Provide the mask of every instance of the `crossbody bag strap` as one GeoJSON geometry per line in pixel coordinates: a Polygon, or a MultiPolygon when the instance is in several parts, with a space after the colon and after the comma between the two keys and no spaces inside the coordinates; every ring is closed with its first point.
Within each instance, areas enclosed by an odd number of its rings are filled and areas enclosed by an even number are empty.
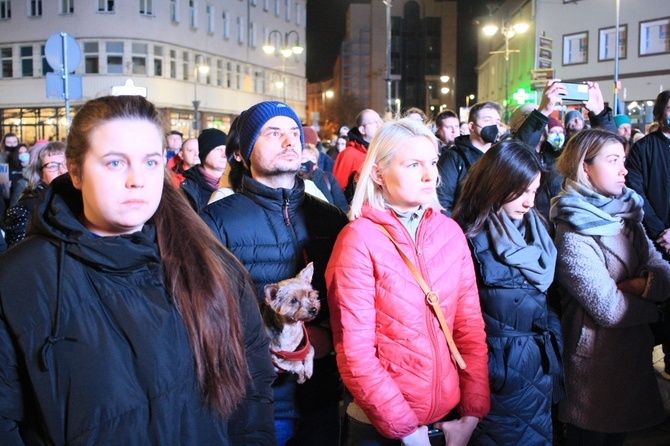
{"type": "Polygon", "coordinates": [[[424,293],[428,304],[430,304],[438,320],[447,342],[448,347],[453,358],[461,369],[466,369],[466,364],[459,351],[454,341],[439,303],[439,296],[434,292],[430,288],[418,270],[397,243],[388,231],[383,226],[378,224],[379,227],[394,245],[400,254],[404,262],[407,266],[424,293]]]}

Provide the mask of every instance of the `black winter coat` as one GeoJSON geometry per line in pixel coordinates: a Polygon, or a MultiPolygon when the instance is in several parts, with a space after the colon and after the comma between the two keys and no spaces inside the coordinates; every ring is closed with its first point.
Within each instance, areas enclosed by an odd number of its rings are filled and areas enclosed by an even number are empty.
{"type": "Polygon", "coordinates": [[[661,232],[670,226],[670,140],[660,129],[644,137],[634,144],[629,153],[626,162],[626,167],[628,171],[626,178],[627,185],[641,196],[644,200],[644,217],[643,222],[649,236],[653,240],[657,239],[661,232]]]}
{"type": "Polygon", "coordinates": [[[203,177],[199,170],[199,166],[195,165],[184,172],[185,179],[180,186],[192,208],[197,212],[199,212],[207,205],[212,194],[216,189],[210,186],[203,177]]]}
{"type": "MultiPolygon", "coordinates": [[[[293,277],[310,261],[314,261],[313,287],[320,292],[321,309],[317,318],[312,324],[328,324],[329,318],[326,296],[325,269],[339,231],[349,222],[346,215],[336,207],[322,200],[305,193],[303,180],[297,177],[293,189],[276,189],[268,187],[245,175],[242,181],[241,191],[210,204],[200,213],[203,219],[222,242],[240,261],[251,275],[260,297],[264,296],[263,289],[265,285],[293,277]]],[[[334,357],[332,355],[314,361],[314,376],[296,388],[293,375],[281,374],[274,386],[275,418],[293,418],[298,416],[298,412],[310,411],[338,401],[341,397],[342,388],[334,357]],[[295,391],[298,391],[299,408],[294,405],[295,391]]]]}
{"type": "Polygon", "coordinates": [[[552,445],[552,429],[551,408],[553,400],[562,398],[562,368],[561,364],[562,342],[560,322],[555,313],[548,308],[546,294],[527,282],[519,269],[501,263],[494,254],[488,232],[484,231],[469,240],[473,254],[482,311],[485,323],[489,353],[489,376],[491,395],[491,409],[488,415],[480,421],[469,444],[478,445],[552,445]]]}
{"type": "Polygon", "coordinates": [[[451,216],[455,206],[460,196],[461,186],[471,166],[482,157],[484,153],[480,150],[473,146],[468,135],[463,135],[456,138],[454,145],[440,155],[438,162],[438,169],[441,179],[441,183],[437,190],[438,200],[445,210],[446,216],[451,216]]]}
{"type": "Polygon", "coordinates": [[[77,221],[82,211],[81,193],[73,188],[68,174],[52,182],[28,229],[28,236],[21,244],[0,257],[0,409],[0,444],[203,445],[274,444],[271,384],[275,376],[254,295],[241,269],[233,286],[239,289],[241,311],[244,315],[243,334],[251,375],[246,398],[230,422],[208,408],[196,380],[193,356],[183,319],[166,289],[153,226],[147,222],[141,232],[122,236],[96,237],[77,221]]]}

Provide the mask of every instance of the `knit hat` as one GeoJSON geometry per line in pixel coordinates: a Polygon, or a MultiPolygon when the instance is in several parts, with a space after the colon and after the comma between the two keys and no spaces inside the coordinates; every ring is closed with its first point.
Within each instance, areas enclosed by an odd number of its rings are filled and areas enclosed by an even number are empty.
{"type": "Polygon", "coordinates": [[[565,130],[564,124],[562,123],[557,119],[553,117],[549,117],[548,125],[547,128],[550,129],[554,128],[555,127],[559,127],[565,130]]]}
{"type": "Polygon", "coordinates": [[[318,144],[319,140],[317,132],[311,127],[303,127],[304,136],[304,140],[305,144],[311,144],[315,146],[318,144]]]}
{"type": "Polygon", "coordinates": [[[207,128],[202,131],[198,137],[198,145],[200,162],[204,164],[207,155],[215,148],[226,144],[227,135],[223,131],[213,128],[207,128]]]}
{"type": "Polygon", "coordinates": [[[564,118],[564,124],[566,128],[568,124],[573,118],[578,117],[583,121],[584,121],[583,115],[577,110],[571,110],[566,113],[566,114],[564,118]]]}
{"type": "Polygon", "coordinates": [[[248,165],[254,145],[263,126],[271,119],[278,116],[284,116],[293,119],[299,128],[301,148],[304,147],[304,133],[300,120],[293,109],[285,103],[274,101],[267,101],[259,103],[244,111],[240,114],[237,128],[239,131],[239,140],[240,154],[248,165]]]}
{"type": "Polygon", "coordinates": [[[621,115],[615,115],[613,119],[617,129],[618,128],[622,125],[625,124],[631,124],[631,120],[628,116],[624,114],[619,114],[621,115]]]}

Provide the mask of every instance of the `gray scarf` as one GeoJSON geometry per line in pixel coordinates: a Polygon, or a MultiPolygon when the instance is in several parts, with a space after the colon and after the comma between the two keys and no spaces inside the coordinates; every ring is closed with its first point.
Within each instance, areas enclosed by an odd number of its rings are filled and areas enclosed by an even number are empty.
{"type": "Polygon", "coordinates": [[[557,252],[552,240],[535,210],[531,209],[520,222],[518,227],[504,211],[491,215],[487,221],[488,232],[491,236],[493,250],[502,263],[519,269],[522,274],[530,283],[544,293],[553,282],[556,262],[557,252]]]}
{"type": "Polygon", "coordinates": [[[564,181],[561,193],[551,200],[550,221],[562,221],[566,223],[576,232],[583,235],[596,236],[613,236],[619,234],[624,225],[625,219],[637,223],[641,222],[643,217],[643,199],[631,189],[624,187],[623,192],[619,197],[605,197],[574,181],[566,178],[564,181]]]}

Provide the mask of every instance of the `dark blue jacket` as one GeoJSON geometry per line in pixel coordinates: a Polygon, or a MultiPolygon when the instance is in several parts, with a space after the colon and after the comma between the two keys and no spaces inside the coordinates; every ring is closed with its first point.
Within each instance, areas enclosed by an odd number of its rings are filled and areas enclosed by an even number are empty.
{"type": "MultiPolygon", "coordinates": [[[[293,277],[310,261],[314,262],[313,287],[320,292],[321,310],[314,324],[328,325],[329,317],[326,298],[325,269],[339,231],[349,222],[346,215],[336,207],[322,200],[305,193],[303,180],[297,177],[293,189],[276,189],[268,187],[244,175],[241,191],[217,201],[203,209],[201,216],[224,245],[228,247],[249,272],[262,298],[264,285],[293,277]]],[[[314,376],[296,388],[294,375],[281,374],[274,386],[275,418],[294,418],[305,411],[340,401],[342,388],[333,355],[314,361],[314,376]],[[294,406],[296,391],[299,407],[294,406]]]]}
{"type": "MultiPolygon", "coordinates": [[[[67,173],[53,181],[35,212],[25,240],[0,258],[0,445],[28,444],[203,445],[274,444],[271,384],[275,376],[253,291],[240,267],[232,285],[239,290],[241,311],[245,316],[242,326],[248,364],[251,372],[246,398],[230,422],[208,408],[197,384],[192,351],[184,321],[166,289],[153,224],[146,223],[140,233],[111,237],[98,237],[89,232],[78,220],[82,210],[81,192],[74,189],[67,173]]],[[[233,264],[237,264],[227,251],[223,255],[233,264]]]]}
{"type": "Polygon", "coordinates": [[[211,187],[206,181],[199,170],[200,165],[195,165],[184,172],[185,180],[181,183],[180,187],[192,208],[197,212],[203,209],[207,205],[212,194],[217,189],[211,187]]]}
{"type": "Polygon", "coordinates": [[[546,294],[527,282],[519,269],[501,263],[492,249],[488,232],[484,231],[469,240],[475,264],[481,306],[486,328],[489,353],[489,377],[491,393],[491,411],[477,426],[470,443],[476,445],[552,445],[552,430],[551,403],[562,397],[562,368],[561,363],[562,343],[560,323],[555,313],[548,308],[546,294]]]}

